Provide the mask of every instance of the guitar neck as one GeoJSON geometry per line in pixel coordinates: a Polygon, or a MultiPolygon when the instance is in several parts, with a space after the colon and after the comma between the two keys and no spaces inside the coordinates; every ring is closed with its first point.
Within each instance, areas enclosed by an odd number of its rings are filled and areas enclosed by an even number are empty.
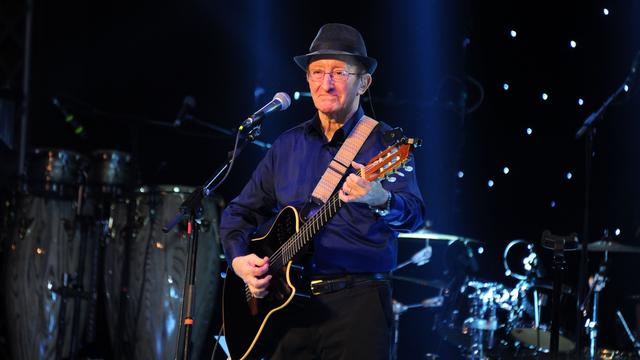
{"type": "Polygon", "coordinates": [[[301,226],[298,232],[292,236],[276,251],[272,255],[270,259],[270,270],[276,270],[281,268],[289,262],[294,256],[298,254],[303,247],[308,244],[311,240],[336,213],[345,204],[339,198],[337,191],[328,199],[326,203],[321,206],[317,213],[301,226]]]}

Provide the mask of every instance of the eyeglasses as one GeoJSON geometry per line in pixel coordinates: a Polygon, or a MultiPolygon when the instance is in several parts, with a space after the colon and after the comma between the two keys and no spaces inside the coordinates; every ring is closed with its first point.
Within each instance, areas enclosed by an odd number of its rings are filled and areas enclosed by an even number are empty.
{"type": "Polygon", "coordinates": [[[324,70],[316,69],[308,71],[308,75],[311,80],[318,82],[323,81],[326,74],[329,74],[334,82],[346,82],[350,75],[364,75],[359,73],[353,73],[349,72],[345,69],[335,69],[329,72],[325,72],[324,70]]]}

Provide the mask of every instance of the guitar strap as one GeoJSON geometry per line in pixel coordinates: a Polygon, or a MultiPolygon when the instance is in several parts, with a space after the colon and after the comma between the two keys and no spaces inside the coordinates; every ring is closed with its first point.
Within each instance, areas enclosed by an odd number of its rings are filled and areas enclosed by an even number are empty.
{"type": "Polygon", "coordinates": [[[361,147],[372,131],[378,125],[377,121],[365,115],[363,115],[350,133],[322,176],[315,188],[312,194],[312,199],[320,204],[325,203],[332,194],[344,176],[361,147]]]}

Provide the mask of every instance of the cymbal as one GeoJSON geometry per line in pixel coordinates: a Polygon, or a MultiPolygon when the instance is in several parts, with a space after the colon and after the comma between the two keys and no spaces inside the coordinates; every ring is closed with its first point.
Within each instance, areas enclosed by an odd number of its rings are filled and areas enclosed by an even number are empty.
{"type": "Polygon", "coordinates": [[[400,233],[398,237],[401,238],[412,239],[435,240],[453,241],[470,242],[480,243],[480,241],[475,239],[469,238],[464,237],[456,235],[439,233],[428,230],[423,229],[416,232],[410,233],[400,233]]]}
{"type": "MultiPolygon", "coordinates": [[[[588,244],[587,250],[591,252],[609,252],[632,253],[640,253],[640,247],[625,245],[616,242],[600,240],[601,241],[596,241],[588,244]]],[[[579,249],[583,248],[580,245],[578,248],[579,249]]]]}

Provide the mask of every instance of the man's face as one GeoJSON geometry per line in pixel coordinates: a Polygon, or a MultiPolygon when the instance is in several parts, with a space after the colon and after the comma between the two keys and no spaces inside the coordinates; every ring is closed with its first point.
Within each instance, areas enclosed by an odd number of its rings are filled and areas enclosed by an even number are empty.
{"type": "Polygon", "coordinates": [[[307,79],[314,104],[317,109],[321,112],[334,117],[342,117],[346,116],[357,107],[358,96],[363,93],[360,75],[351,75],[360,72],[356,66],[345,61],[334,59],[320,59],[314,61],[309,64],[307,74],[307,79]],[[345,71],[350,74],[345,78],[331,74],[336,72],[345,71]],[[314,79],[313,74],[322,76],[320,79],[314,79]]]}

